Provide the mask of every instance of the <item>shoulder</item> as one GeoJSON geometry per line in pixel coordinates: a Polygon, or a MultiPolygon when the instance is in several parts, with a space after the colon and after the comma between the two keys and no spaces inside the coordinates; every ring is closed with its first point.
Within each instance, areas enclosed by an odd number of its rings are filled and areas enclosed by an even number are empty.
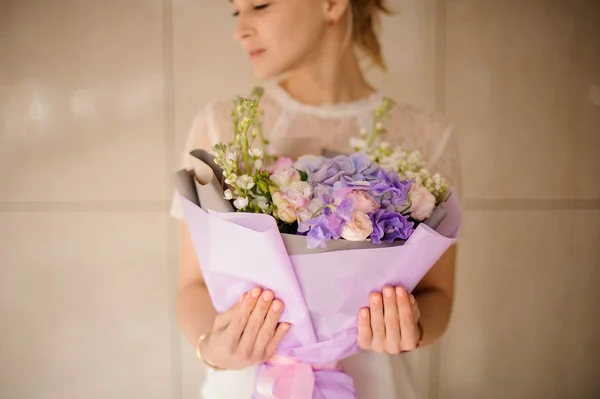
{"type": "Polygon", "coordinates": [[[420,107],[405,103],[397,103],[391,113],[390,122],[390,126],[411,130],[414,134],[423,135],[430,137],[442,137],[452,131],[452,126],[444,114],[440,112],[431,109],[420,107]]]}
{"type": "Polygon", "coordinates": [[[388,119],[385,123],[387,134],[386,140],[396,144],[400,144],[409,148],[421,151],[426,158],[432,158],[439,149],[444,147],[448,140],[453,139],[453,129],[451,124],[443,113],[434,110],[416,106],[406,103],[395,102],[388,119]]]}

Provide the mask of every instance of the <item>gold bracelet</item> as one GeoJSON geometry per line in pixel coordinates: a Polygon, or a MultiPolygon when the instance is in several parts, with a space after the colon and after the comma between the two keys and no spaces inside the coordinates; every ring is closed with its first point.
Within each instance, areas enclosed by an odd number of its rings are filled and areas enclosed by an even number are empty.
{"type": "Polygon", "coordinates": [[[224,369],[220,368],[214,364],[204,357],[201,347],[203,342],[210,334],[211,333],[206,333],[199,337],[198,342],[196,348],[196,352],[197,356],[205,365],[214,370],[217,371],[223,370],[224,369]]]}

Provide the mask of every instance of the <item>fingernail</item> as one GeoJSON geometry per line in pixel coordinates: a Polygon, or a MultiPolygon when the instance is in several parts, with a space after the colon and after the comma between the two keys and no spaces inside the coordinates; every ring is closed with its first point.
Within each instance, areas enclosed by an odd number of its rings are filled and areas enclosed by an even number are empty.
{"type": "Polygon", "coordinates": [[[282,305],[280,301],[276,300],[277,301],[274,301],[272,305],[272,309],[273,311],[277,311],[281,309],[282,305]]]}
{"type": "Polygon", "coordinates": [[[390,298],[392,297],[394,293],[393,289],[388,287],[384,289],[384,293],[386,296],[386,297],[390,298]]]}
{"type": "Polygon", "coordinates": [[[287,323],[283,323],[281,327],[282,330],[285,331],[289,330],[290,326],[291,325],[287,323]]]}
{"type": "Polygon", "coordinates": [[[362,310],[361,308],[360,315],[361,317],[366,318],[368,315],[368,310],[363,308],[362,310]]]}
{"type": "Polygon", "coordinates": [[[254,288],[252,291],[252,297],[256,299],[257,298],[260,296],[261,290],[260,288],[254,288]]]}
{"type": "Polygon", "coordinates": [[[403,297],[405,293],[404,289],[403,289],[399,287],[396,288],[396,293],[399,297],[403,297]]]}
{"type": "Polygon", "coordinates": [[[410,302],[413,306],[415,303],[415,299],[413,295],[410,295],[410,302]]]}
{"type": "Polygon", "coordinates": [[[270,291],[265,291],[262,296],[263,300],[266,302],[267,302],[272,300],[274,296],[272,292],[270,291]]]}
{"type": "Polygon", "coordinates": [[[377,304],[376,305],[380,303],[380,299],[379,295],[374,295],[373,294],[372,299],[373,304],[377,304]]]}

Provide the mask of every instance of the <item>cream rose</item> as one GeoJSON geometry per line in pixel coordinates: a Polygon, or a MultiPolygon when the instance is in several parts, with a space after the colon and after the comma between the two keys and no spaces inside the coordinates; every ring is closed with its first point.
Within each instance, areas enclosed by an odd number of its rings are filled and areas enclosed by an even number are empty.
{"type": "Polygon", "coordinates": [[[367,214],[363,212],[354,212],[350,221],[345,223],[341,236],[348,241],[364,241],[370,236],[373,231],[373,225],[371,220],[367,214]]]}
{"type": "Polygon", "coordinates": [[[422,221],[428,218],[431,214],[435,206],[436,199],[434,195],[430,193],[428,189],[422,186],[417,187],[413,186],[413,187],[409,193],[409,198],[411,202],[411,206],[407,211],[414,220],[418,221],[422,221]]]}
{"type": "Polygon", "coordinates": [[[277,209],[275,216],[281,220],[287,223],[291,223],[295,222],[297,218],[296,213],[296,208],[286,200],[281,192],[275,192],[272,196],[273,202],[277,209]]]}

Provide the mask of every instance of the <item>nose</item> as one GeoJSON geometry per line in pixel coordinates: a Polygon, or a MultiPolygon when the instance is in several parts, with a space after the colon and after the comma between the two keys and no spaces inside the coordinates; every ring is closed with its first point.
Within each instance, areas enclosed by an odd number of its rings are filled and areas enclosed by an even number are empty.
{"type": "Polygon", "coordinates": [[[240,14],[237,19],[237,23],[234,31],[234,35],[236,40],[241,42],[245,39],[253,34],[254,30],[250,22],[247,17],[240,14]]]}

